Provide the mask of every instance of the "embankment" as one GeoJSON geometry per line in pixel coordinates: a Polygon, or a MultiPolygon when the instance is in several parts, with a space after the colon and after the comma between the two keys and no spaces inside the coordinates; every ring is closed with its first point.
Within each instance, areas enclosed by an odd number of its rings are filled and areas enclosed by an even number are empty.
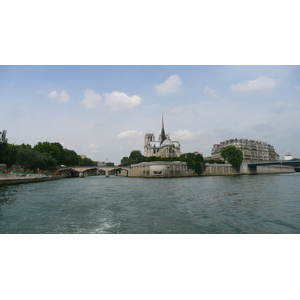
{"type": "Polygon", "coordinates": [[[9,185],[22,184],[29,183],[42,182],[66,178],[66,176],[60,175],[52,175],[46,176],[48,175],[23,174],[0,174],[0,186],[5,185],[9,185]]]}

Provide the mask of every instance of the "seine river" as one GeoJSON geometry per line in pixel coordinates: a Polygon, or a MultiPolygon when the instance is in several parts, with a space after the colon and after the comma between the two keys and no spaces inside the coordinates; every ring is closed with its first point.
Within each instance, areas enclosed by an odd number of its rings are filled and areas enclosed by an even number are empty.
{"type": "Polygon", "coordinates": [[[60,234],[64,233],[75,234],[209,234],[273,234],[300,234],[300,173],[293,174],[225,176],[161,179],[149,179],[137,178],[92,176],[83,178],[73,178],[44,182],[0,187],[0,234],[60,234]]]}

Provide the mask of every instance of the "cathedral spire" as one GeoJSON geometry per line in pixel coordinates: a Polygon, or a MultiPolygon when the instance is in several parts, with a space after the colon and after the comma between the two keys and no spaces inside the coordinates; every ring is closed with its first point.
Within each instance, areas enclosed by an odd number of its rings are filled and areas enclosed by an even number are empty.
{"type": "Polygon", "coordinates": [[[164,127],[164,123],[163,114],[162,116],[162,122],[161,137],[161,143],[159,144],[162,144],[166,138],[164,127]]]}

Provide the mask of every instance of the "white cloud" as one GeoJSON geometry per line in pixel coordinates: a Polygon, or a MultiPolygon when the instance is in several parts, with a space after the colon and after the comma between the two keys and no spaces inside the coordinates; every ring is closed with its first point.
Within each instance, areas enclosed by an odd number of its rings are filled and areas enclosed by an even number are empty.
{"type": "Polygon", "coordinates": [[[52,98],[56,99],[60,102],[68,102],[70,98],[70,97],[64,90],[59,93],[58,93],[55,91],[50,92],[47,96],[50,98],[52,98]]]}
{"type": "Polygon", "coordinates": [[[279,83],[280,79],[273,79],[269,77],[265,76],[261,76],[256,79],[252,80],[247,80],[231,85],[230,89],[234,92],[241,93],[245,93],[259,91],[267,91],[271,90],[279,83]]]}
{"type": "Polygon", "coordinates": [[[95,108],[100,101],[102,100],[102,96],[99,94],[95,94],[93,90],[87,89],[86,90],[84,95],[84,99],[80,103],[88,109],[95,108]]]}
{"type": "Polygon", "coordinates": [[[110,106],[113,111],[117,111],[120,110],[133,108],[141,104],[143,100],[140,96],[136,95],[130,96],[123,92],[113,91],[115,92],[104,94],[105,103],[109,106],[110,106]]]}
{"type": "Polygon", "coordinates": [[[131,142],[133,140],[140,140],[142,136],[142,132],[138,132],[137,130],[130,130],[126,131],[120,132],[118,136],[117,137],[118,140],[127,142],[131,142]]]}
{"type": "Polygon", "coordinates": [[[179,75],[172,75],[163,83],[155,85],[155,87],[156,91],[160,94],[168,94],[178,92],[180,87],[182,83],[182,81],[179,75]]]}
{"type": "Polygon", "coordinates": [[[85,150],[88,150],[94,153],[98,153],[101,152],[100,146],[93,144],[86,144],[88,145],[84,145],[81,147],[85,150]]]}
{"type": "Polygon", "coordinates": [[[57,98],[58,97],[58,93],[55,91],[53,91],[51,92],[47,95],[49,98],[57,98]]]}
{"type": "Polygon", "coordinates": [[[176,138],[180,140],[193,140],[197,139],[205,133],[205,131],[203,130],[195,132],[192,132],[188,130],[179,130],[175,132],[175,134],[176,138]]]}
{"type": "Polygon", "coordinates": [[[217,100],[218,98],[218,97],[215,92],[215,90],[208,87],[207,86],[204,90],[204,93],[208,95],[211,100],[217,100]]]}

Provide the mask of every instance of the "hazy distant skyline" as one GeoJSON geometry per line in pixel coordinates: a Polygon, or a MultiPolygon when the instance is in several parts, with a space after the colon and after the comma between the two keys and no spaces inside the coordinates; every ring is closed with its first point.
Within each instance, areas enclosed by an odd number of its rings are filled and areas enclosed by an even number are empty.
{"type": "Polygon", "coordinates": [[[170,134],[172,140],[180,140],[182,152],[198,151],[210,157],[212,145],[231,138],[244,138],[264,141],[273,145],[281,158],[288,149],[294,157],[300,157],[300,127],[299,123],[300,103],[300,66],[127,66],[113,66],[0,66],[0,74],[1,130],[7,129],[9,142],[16,144],[27,143],[33,145],[40,141],[59,142],[65,147],[98,161],[111,161],[118,165],[123,156],[129,156],[131,150],[139,150],[143,153],[144,139],[145,133],[154,133],[157,138],[161,128],[161,118],[163,112],[166,132],[170,134]]]}

